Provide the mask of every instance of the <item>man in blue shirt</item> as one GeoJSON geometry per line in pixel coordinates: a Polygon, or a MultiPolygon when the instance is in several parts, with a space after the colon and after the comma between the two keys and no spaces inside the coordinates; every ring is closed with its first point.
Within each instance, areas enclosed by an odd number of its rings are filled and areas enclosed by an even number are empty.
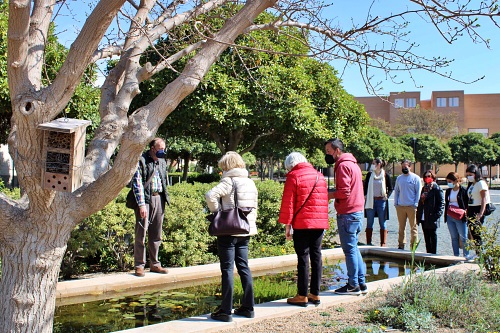
{"type": "Polygon", "coordinates": [[[421,187],[420,177],[410,171],[411,167],[411,163],[409,160],[405,160],[401,163],[402,169],[402,174],[397,177],[394,189],[394,203],[396,208],[399,225],[398,249],[404,249],[406,242],[406,221],[408,220],[410,227],[410,249],[413,249],[414,245],[418,242],[418,227],[416,221],[416,211],[420,197],[421,187]]]}

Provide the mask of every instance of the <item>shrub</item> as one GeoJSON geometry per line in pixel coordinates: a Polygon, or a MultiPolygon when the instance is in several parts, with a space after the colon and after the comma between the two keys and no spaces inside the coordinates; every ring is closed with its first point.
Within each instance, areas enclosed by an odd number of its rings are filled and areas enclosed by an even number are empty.
{"type": "Polygon", "coordinates": [[[496,219],[489,218],[481,228],[481,235],[482,243],[480,247],[471,242],[470,247],[472,247],[479,256],[479,264],[486,273],[487,277],[493,281],[500,282],[500,219],[496,219]]]}

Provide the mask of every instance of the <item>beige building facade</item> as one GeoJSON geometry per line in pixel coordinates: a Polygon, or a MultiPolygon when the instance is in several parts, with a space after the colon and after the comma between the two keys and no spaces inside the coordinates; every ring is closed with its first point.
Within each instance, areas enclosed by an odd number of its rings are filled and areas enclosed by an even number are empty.
{"type": "MultiPolygon", "coordinates": [[[[430,99],[421,99],[421,93],[417,91],[411,92],[392,92],[387,96],[354,97],[357,101],[364,105],[367,112],[372,119],[379,118],[393,124],[397,121],[400,108],[414,108],[418,106],[423,109],[431,109],[443,114],[456,114],[459,133],[477,132],[482,134],[486,137],[490,136],[494,133],[500,132],[500,93],[496,94],[465,94],[463,90],[458,90],[454,91],[433,91],[431,95],[430,99]]],[[[438,173],[438,177],[445,177],[448,172],[456,170],[453,165],[441,166],[438,173]]],[[[465,170],[465,166],[460,164],[458,172],[463,175],[465,170]]],[[[492,170],[493,176],[498,176],[499,171],[498,166],[492,170]]],[[[486,177],[489,170],[483,170],[486,177]]]]}

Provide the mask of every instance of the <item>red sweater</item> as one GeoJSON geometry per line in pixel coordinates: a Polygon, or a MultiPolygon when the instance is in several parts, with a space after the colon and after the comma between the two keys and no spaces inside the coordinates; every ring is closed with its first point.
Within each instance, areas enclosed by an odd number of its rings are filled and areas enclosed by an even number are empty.
{"type": "Polygon", "coordinates": [[[354,156],[349,153],[343,153],[336,162],[334,170],[335,176],[336,191],[334,193],[334,197],[335,201],[334,204],[337,214],[347,214],[356,212],[360,212],[364,210],[364,197],[362,175],[361,171],[354,156]]]}
{"type": "Polygon", "coordinates": [[[308,163],[298,163],[287,175],[281,205],[279,217],[279,222],[283,224],[291,224],[294,229],[329,229],[328,216],[328,196],[326,183],[323,175],[314,169],[312,165],[308,163]],[[311,192],[316,181],[316,177],[318,177],[318,182],[308,200],[307,198],[311,192]],[[300,210],[292,223],[293,215],[300,209],[300,210]],[[300,208],[304,203],[304,207],[300,208]]]}

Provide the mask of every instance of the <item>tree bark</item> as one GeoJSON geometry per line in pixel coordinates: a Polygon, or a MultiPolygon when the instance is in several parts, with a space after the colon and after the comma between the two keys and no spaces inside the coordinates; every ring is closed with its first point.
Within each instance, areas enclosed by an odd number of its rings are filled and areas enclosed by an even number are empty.
{"type": "MultiPolygon", "coordinates": [[[[56,287],[60,265],[63,257],[70,234],[70,229],[58,230],[61,225],[72,221],[61,221],[45,218],[44,222],[37,220],[33,220],[33,228],[24,232],[20,230],[13,235],[9,242],[4,243],[2,262],[2,281],[0,288],[0,332],[23,333],[48,333],[52,332],[56,295],[56,287]]],[[[12,221],[12,225],[22,226],[25,218],[21,215],[12,221]]]]}

